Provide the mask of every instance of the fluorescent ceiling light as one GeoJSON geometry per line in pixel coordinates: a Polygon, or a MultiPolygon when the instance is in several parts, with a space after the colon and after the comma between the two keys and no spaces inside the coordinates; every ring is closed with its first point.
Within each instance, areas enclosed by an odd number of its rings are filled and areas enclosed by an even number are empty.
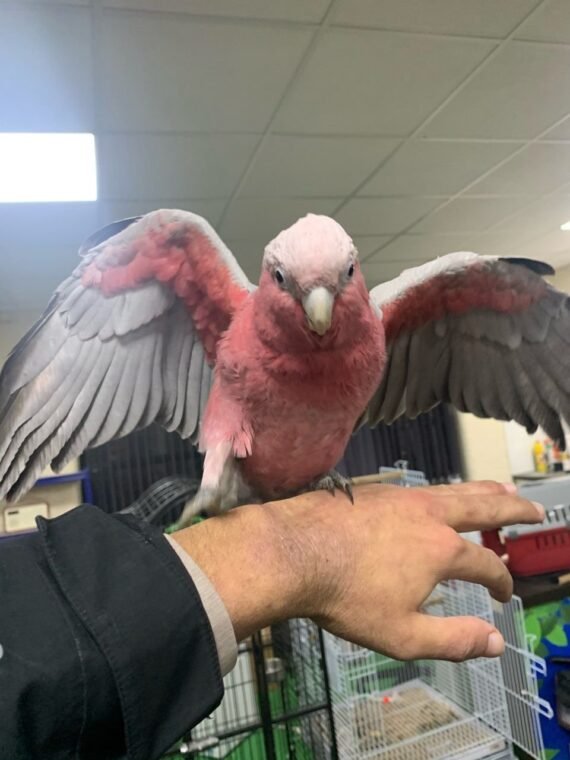
{"type": "Polygon", "coordinates": [[[93,134],[87,133],[0,133],[0,203],[50,202],[95,201],[97,197],[95,142],[93,134]]]}
{"type": "Polygon", "coordinates": [[[561,230],[566,231],[570,231],[570,220],[561,225],[560,228],[561,230]]]}

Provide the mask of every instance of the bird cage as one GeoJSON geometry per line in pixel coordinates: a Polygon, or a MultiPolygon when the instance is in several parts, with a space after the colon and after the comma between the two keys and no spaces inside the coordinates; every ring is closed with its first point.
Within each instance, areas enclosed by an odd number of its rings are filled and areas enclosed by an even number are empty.
{"type": "Polygon", "coordinates": [[[524,635],[522,605],[518,597],[505,605],[494,604],[484,587],[464,582],[450,581],[439,585],[426,604],[426,612],[442,616],[476,615],[495,625],[505,637],[506,651],[500,659],[481,658],[460,664],[443,661],[419,661],[403,663],[356,646],[325,633],[325,648],[329,674],[339,755],[343,760],[372,757],[376,760],[478,760],[482,758],[511,757],[514,744],[537,760],[542,758],[544,749],[539,720],[540,713],[552,718],[552,707],[539,698],[535,677],[545,673],[545,662],[530,652],[524,635]]]}
{"type": "MultiPolygon", "coordinates": [[[[495,625],[505,638],[506,648],[504,655],[498,659],[481,658],[458,664],[445,661],[419,661],[403,663],[362,648],[326,633],[324,637],[339,757],[343,760],[371,757],[375,760],[468,760],[512,758],[515,745],[537,760],[544,758],[544,748],[539,719],[540,714],[552,719],[553,708],[538,696],[536,677],[546,675],[545,661],[531,653],[525,634],[522,602],[516,596],[506,605],[497,604],[482,586],[460,581],[449,581],[439,585],[426,603],[425,612],[440,616],[475,615],[495,625]]],[[[381,468],[382,481],[409,487],[428,484],[422,473],[407,470],[404,462],[395,468],[381,468]]]]}

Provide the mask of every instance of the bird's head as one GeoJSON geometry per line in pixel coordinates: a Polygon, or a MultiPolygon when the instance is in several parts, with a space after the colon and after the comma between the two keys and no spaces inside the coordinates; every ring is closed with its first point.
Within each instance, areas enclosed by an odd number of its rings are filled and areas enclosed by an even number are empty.
{"type": "Polygon", "coordinates": [[[296,328],[319,342],[325,341],[340,330],[342,313],[368,300],[368,294],[358,262],[357,252],[352,240],[341,226],[329,217],[309,214],[282,232],[266,246],[264,255],[260,283],[260,293],[275,319],[290,329],[296,328]]]}

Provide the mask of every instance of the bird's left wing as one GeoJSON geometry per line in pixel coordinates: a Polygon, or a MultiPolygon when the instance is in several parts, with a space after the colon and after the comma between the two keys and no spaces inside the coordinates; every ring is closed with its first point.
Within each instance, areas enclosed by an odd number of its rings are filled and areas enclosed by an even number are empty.
{"type": "Polygon", "coordinates": [[[13,350],[0,373],[0,498],[16,499],[29,488],[49,463],[57,470],[87,449],[155,423],[193,440],[197,438],[212,379],[218,346],[235,313],[254,288],[232,255],[207,221],[188,211],[165,209],[110,225],[89,238],[80,249],[83,259],[69,278],[59,286],[44,314],[13,350]]]}
{"type": "Polygon", "coordinates": [[[370,299],[382,312],[386,334],[387,360],[384,376],[361,421],[374,425],[382,421],[389,423],[402,415],[414,417],[441,402],[450,402],[457,408],[485,418],[517,421],[531,433],[540,425],[552,439],[562,445],[564,441],[561,418],[570,421],[570,298],[547,283],[541,275],[554,273],[549,265],[525,259],[503,259],[471,253],[453,253],[402,273],[398,278],[373,288],[370,299]]]}

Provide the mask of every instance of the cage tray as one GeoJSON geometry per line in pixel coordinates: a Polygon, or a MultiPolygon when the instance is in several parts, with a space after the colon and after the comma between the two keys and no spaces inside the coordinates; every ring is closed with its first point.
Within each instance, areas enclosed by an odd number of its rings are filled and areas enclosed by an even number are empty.
{"type": "Polygon", "coordinates": [[[381,760],[481,760],[506,748],[506,739],[474,716],[469,714],[420,680],[415,679],[388,690],[353,699],[350,705],[345,704],[341,709],[350,713],[345,716],[353,726],[355,757],[377,758],[381,760]]]}

